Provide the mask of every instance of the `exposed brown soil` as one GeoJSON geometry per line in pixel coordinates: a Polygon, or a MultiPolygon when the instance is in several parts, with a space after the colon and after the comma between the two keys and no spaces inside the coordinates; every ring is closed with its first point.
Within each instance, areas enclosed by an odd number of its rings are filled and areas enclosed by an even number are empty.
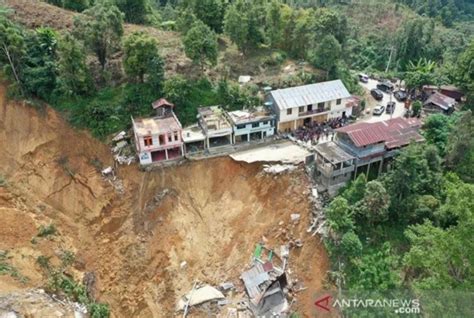
{"type": "MultiPolygon", "coordinates": [[[[112,164],[108,147],[95,140],[85,133],[72,129],[51,109],[36,110],[30,106],[4,100],[5,88],[0,88],[0,144],[4,152],[0,159],[0,175],[7,179],[8,186],[0,188],[0,249],[7,250],[12,257],[11,262],[30,281],[23,283],[6,275],[0,276],[0,293],[44,286],[46,277],[35,261],[39,255],[53,256],[53,262],[63,249],[76,252],[77,261],[70,273],[80,280],[84,272],[94,272],[97,278],[96,295],[100,301],[110,303],[114,317],[162,317],[174,315],[175,301],[192,287],[194,280],[215,284],[232,281],[244,292],[238,276],[247,265],[257,242],[266,242],[267,246],[278,248],[287,238],[302,239],[305,245],[299,249],[292,249],[290,256],[291,277],[303,282],[308,289],[299,293],[295,309],[309,315],[312,309],[313,294],[322,287],[328,266],[326,253],[318,238],[309,236],[306,232],[310,210],[308,198],[308,180],[303,171],[277,177],[262,174],[260,165],[241,164],[228,158],[223,158],[186,163],[182,165],[150,172],[140,172],[137,166],[120,167],[118,174],[124,183],[125,194],[120,195],[101,176],[95,167],[96,163],[112,164]],[[51,237],[32,240],[38,232],[38,226],[55,223],[59,234],[51,237]],[[301,213],[301,220],[297,225],[290,222],[290,213],[301,213]],[[167,195],[159,202],[153,198],[167,188],[167,195]],[[183,260],[188,264],[186,270],[179,267],[183,260]]],[[[205,314],[195,310],[190,313],[197,317],[205,314]]]]}

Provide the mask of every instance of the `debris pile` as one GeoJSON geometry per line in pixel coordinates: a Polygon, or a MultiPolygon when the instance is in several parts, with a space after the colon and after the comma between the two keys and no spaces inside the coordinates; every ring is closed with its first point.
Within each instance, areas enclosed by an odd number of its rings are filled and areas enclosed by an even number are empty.
{"type": "Polygon", "coordinates": [[[322,205],[318,195],[317,189],[313,187],[311,194],[311,200],[313,204],[312,213],[312,221],[310,226],[307,231],[308,233],[312,232],[312,236],[319,234],[322,241],[328,234],[328,228],[327,224],[326,219],[322,205]]]}
{"type": "Polygon", "coordinates": [[[193,289],[181,298],[178,302],[176,309],[178,311],[184,311],[183,317],[186,317],[189,307],[198,305],[209,302],[220,300],[226,298],[220,291],[213,287],[206,284],[199,287],[196,281],[193,287],[193,289]]]}
{"type": "Polygon", "coordinates": [[[263,170],[265,173],[272,174],[280,174],[282,173],[294,171],[298,167],[296,165],[288,164],[276,164],[274,165],[263,165],[263,170]]]}
{"type": "Polygon", "coordinates": [[[245,287],[246,293],[249,299],[248,307],[255,316],[261,317],[280,316],[289,312],[290,308],[290,304],[287,299],[289,295],[291,287],[291,282],[288,278],[287,269],[289,250],[289,246],[282,246],[279,255],[259,244],[257,244],[252,260],[251,267],[240,275],[245,287]]]}
{"type": "Polygon", "coordinates": [[[125,131],[121,131],[121,132],[114,136],[112,140],[112,146],[111,150],[114,156],[115,161],[116,161],[120,164],[125,164],[129,165],[133,162],[135,162],[136,158],[134,150],[130,142],[130,138],[125,131]]]}
{"type": "Polygon", "coordinates": [[[105,180],[113,186],[116,192],[120,194],[124,194],[125,190],[123,183],[123,181],[116,176],[115,173],[114,169],[110,166],[101,170],[101,173],[104,179],[105,180]]]}

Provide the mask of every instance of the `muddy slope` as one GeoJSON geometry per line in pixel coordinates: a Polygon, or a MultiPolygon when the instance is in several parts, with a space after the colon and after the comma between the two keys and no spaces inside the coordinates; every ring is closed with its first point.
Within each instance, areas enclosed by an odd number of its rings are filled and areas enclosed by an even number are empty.
{"type": "MultiPolygon", "coordinates": [[[[0,88],[0,144],[4,152],[0,159],[0,173],[7,181],[8,185],[0,188],[0,249],[9,251],[11,264],[29,280],[24,283],[7,275],[0,276],[0,293],[11,292],[44,285],[46,278],[34,260],[41,255],[57,257],[63,249],[75,252],[78,257],[71,274],[80,280],[85,272],[94,272],[97,278],[95,293],[99,300],[111,304],[113,317],[173,317],[176,299],[191,288],[195,279],[214,284],[232,280],[240,290],[239,274],[248,263],[256,243],[263,241],[275,247],[292,239],[301,239],[304,244],[302,248],[290,251],[290,267],[295,275],[308,289],[298,294],[297,310],[310,315],[314,293],[321,288],[328,265],[327,255],[317,239],[306,234],[309,211],[307,180],[302,171],[278,177],[263,175],[259,165],[242,164],[226,158],[187,163],[180,166],[145,173],[132,166],[120,168],[118,175],[123,181],[125,192],[121,194],[102,178],[96,167],[112,164],[108,148],[85,133],[72,129],[51,109],[37,110],[19,103],[7,102],[4,97],[5,89],[0,88]],[[59,231],[57,236],[32,240],[38,232],[38,226],[54,223],[59,231]],[[297,225],[290,222],[290,213],[300,213],[302,218],[297,225]],[[187,268],[181,269],[179,264],[187,261],[187,268]]],[[[205,314],[194,310],[191,315],[200,316],[205,314]]]]}

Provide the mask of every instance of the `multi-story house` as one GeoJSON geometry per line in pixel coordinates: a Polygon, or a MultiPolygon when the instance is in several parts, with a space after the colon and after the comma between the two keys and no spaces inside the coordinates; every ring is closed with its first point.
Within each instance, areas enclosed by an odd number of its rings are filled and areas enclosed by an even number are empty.
{"type": "Polygon", "coordinates": [[[417,132],[421,126],[421,122],[415,118],[406,119],[402,118],[396,118],[388,120],[374,123],[361,122],[336,129],[336,133],[333,141],[316,145],[316,179],[320,186],[320,190],[328,190],[332,192],[336,189],[342,186],[349,180],[356,177],[359,171],[368,174],[371,168],[376,169],[377,173],[381,172],[385,161],[391,158],[398,153],[400,149],[407,146],[412,142],[420,142],[425,139],[417,132]]]}
{"type": "Polygon", "coordinates": [[[325,82],[301,86],[275,90],[271,91],[267,98],[267,103],[272,106],[277,116],[277,132],[289,132],[312,122],[324,122],[329,119],[341,117],[347,117],[351,115],[353,103],[348,103],[348,100],[351,96],[341,80],[334,80],[325,82]]]}
{"type": "Polygon", "coordinates": [[[149,118],[140,118],[136,119],[132,118],[136,149],[138,154],[141,166],[157,162],[178,159],[183,156],[182,126],[173,111],[174,105],[163,98],[151,104],[156,111],[156,116],[149,118]]]}
{"type": "Polygon", "coordinates": [[[198,112],[199,126],[201,127],[205,137],[205,145],[206,149],[208,149],[222,146],[233,145],[232,131],[233,132],[231,123],[228,120],[223,109],[219,106],[210,106],[208,107],[199,107],[198,112]]]}
{"type": "Polygon", "coordinates": [[[234,144],[256,140],[262,140],[267,137],[274,135],[275,127],[275,116],[267,109],[263,107],[258,107],[250,110],[240,110],[228,112],[227,115],[233,127],[233,132],[234,144]]]}

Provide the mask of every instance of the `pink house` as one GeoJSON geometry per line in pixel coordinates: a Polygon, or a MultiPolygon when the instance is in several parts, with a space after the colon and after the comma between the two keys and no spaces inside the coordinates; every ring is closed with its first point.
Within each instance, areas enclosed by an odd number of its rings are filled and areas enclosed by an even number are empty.
{"type": "Polygon", "coordinates": [[[173,111],[174,105],[163,98],[162,98],[151,104],[156,111],[156,116],[149,118],[143,118],[135,119],[132,117],[136,148],[141,165],[145,165],[157,162],[177,159],[183,157],[182,126],[173,111]]]}

